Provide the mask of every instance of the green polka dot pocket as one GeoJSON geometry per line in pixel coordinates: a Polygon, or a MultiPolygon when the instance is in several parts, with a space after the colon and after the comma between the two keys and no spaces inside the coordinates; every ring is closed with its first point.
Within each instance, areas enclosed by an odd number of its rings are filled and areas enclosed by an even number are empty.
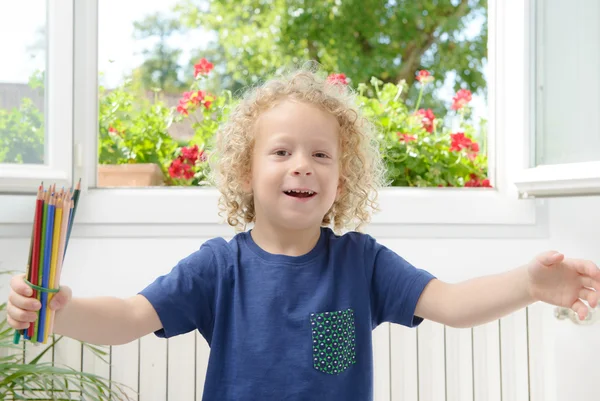
{"type": "Polygon", "coordinates": [[[355,326],[354,313],[352,309],[319,313],[311,313],[310,317],[310,321],[312,333],[313,355],[313,367],[317,370],[329,374],[337,374],[341,373],[356,363],[355,342],[355,326]]]}

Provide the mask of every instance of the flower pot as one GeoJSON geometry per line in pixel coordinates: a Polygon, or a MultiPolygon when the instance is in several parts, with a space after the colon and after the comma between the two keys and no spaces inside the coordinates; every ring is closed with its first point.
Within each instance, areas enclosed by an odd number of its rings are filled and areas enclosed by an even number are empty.
{"type": "Polygon", "coordinates": [[[159,186],[164,185],[163,174],[158,165],[153,163],[144,163],[140,164],[103,165],[98,165],[97,187],[136,187],[159,186]]]}

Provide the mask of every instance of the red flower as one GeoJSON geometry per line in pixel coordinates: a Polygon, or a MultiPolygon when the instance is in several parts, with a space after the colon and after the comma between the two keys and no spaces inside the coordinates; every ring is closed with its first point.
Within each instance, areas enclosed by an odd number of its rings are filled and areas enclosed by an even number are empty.
{"type": "Polygon", "coordinates": [[[181,150],[181,157],[186,161],[193,165],[194,164],[195,164],[199,157],[199,149],[197,145],[192,146],[194,147],[183,147],[181,150]]]}
{"type": "Polygon", "coordinates": [[[327,82],[331,84],[337,84],[346,85],[348,84],[348,80],[345,74],[341,73],[332,73],[334,74],[330,74],[327,78],[327,82]]]}
{"type": "Polygon", "coordinates": [[[115,128],[112,126],[110,126],[108,130],[109,134],[114,135],[121,137],[124,137],[124,130],[119,131],[115,128]]]}
{"type": "Polygon", "coordinates": [[[460,89],[457,93],[455,97],[453,97],[453,103],[451,107],[454,110],[459,110],[468,104],[472,99],[472,95],[470,91],[465,89],[460,89]]]}
{"type": "Polygon", "coordinates": [[[208,75],[212,70],[214,67],[214,65],[206,60],[205,58],[201,58],[198,63],[194,65],[194,77],[196,78],[200,75],[208,75]]]}
{"type": "Polygon", "coordinates": [[[486,178],[487,179],[482,179],[478,178],[475,174],[471,174],[470,176],[470,180],[465,183],[465,187],[486,187],[491,188],[490,180],[486,178]]]}
{"type": "Polygon", "coordinates": [[[177,110],[179,113],[185,115],[186,117],[189,113],[187,106],[188,105],[182,105],[181,102],[180,103],[177,107],[177,110]]]}
{"type": "Polygon", "coordinates": [[[199,150],[198,144],[191,147],[183,147],[181,150],[181,158],[186,162],[194,166],[199,159],[202,162],[206,161],[206,156],[203,150],[199,150]]]}
{"type": "Polygon", "coordinates": [[[478,153],[480,149],[478,143],[474,142],[469,138],[464,135],[463,131],[458,133],[451,134],[451,142],[450,151],[454,151],[459,152],[463,149],[467,151],[467,155],[472,161],[476,158],[478,153]]]}
{"type": "Polygon", "coordinates": [[[198,145],[193,145],[195,146],[181,148],[181,154],[174,160],[172,162],[169,168],[169,175],[173,178],[181,179],[182,178],[188,180],[194,178],[197,161],[204,162],[208,159],[204,151],[199,149],[198,145]]]}
{"type": "MultiPolygon", "coordinates": [[[[462,131],[457,133],[450,134],[451,138],[451,142],[450,151],[459,151],[463,149],[471,149],[474,142],[470,138],[466,137],[462,131]]],[[[478,151],[478,145],[477,148],[478,151]]]]}
{"type": "Polygon", "coordinates": [[[416,77],[415,79],[423,84],[431,82],[435,79],[434,78],[427,70],[421,70],[417,72],[416,77]]]}
{"type": "Polygon", "coordinates": [[[427,132],[432,133],[434,128],[435,115],[431,109],[420,109],[415,113],[422,118],[421,119],[421,120],[423,127],[427,132]]]}
{"type": "Polygon", "coordinates": [[[412,141],[416,141],[417,138],[415,136],[405,133],[403,133],[397,132],[398,141],[407,143],[412,141]]]}
{"type": "Polygon", "coordinates": [[[184,92],[182,97],[179,101],[179,105],[178,105],[177,110],[180,114],[189,115],[189,106],[197,106],[203,104],[206,109],[210,108],[212,101],[214,98],[212,95],[208,94],[205,91],[199,90],[198,91],[184,92]]]}
{"type": "Polygon", "coordinates": [[[181,157],[176,158],[171,164],[169,168],[169,175],[173,178],[179,178],[192,179],[194,176],[194,172],[191,165],[185,162],[185,160],[181,157]]]}

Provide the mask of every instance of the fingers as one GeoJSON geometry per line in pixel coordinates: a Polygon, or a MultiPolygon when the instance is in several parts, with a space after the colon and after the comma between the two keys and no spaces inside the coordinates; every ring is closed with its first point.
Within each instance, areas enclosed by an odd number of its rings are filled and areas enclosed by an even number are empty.
{"type": "Polygon", "coordinates": [[[577,300],[571,307],[571,308],[578,316],[580,320],[584,320],[586,317],[588,313],[588,308],[581,300],[577,300]]]}
{"type": "Polygon", "coordinates": [[[34,322],[37,318],[37,313],[34,311],[30,311],[21,309],[11,304],[8,304],[7,309],[7,316],[12,318],[15,321],[21,323],[25,322],[26,323],[34,322]]]}
{"type": "Polygon", "coordinates": [[[9,314],[7,317],[7,321],[10,327],[11,327],[17,330],[27,329],[28,328],[30,324],[26,322],[22,322],[14,320],[9,314]]]}
{"type": "MultiPolygon", "coordinates": [[[[8,297],[7,314],[7,322],[13,328],[18,330],[29,327],[29,323],[34,322],[38,317],[38,312],[41,308],[41,304],[39,300],[31,297],[33,294],[33,290],[24,280],[25,274],[14,276],[11,280],[11,290],[8,297]]],[[[54,310],[57,310],[65,306],[71,298],[71,289],[65,286],[61,288],[59,292],[53,295],[49,307],[54,310]]]]}
{"type": "Polygon", "coordinates": [[[8,298],[9,302],[9,305],[12,305],[20,309],[26,310],[35,311],[39,310],[41,306],[40,302],[35,298],[26,297],[19,294],[13,291],[11,291],[8,298]]]}
{"type": "Polygon", "coordinates": [[[583,287],[587,287],[591,289],[596,289],[594,290],[600,291],[600,281],[594,279],[588,276],[580,276],[580,282],[583,287]]]}
{"type": "Polygon", "coordinates": [[[558,263],[564,259],[564,255],[556,251],[548,251],[538,255],[538,259],[543,265],[548,266],[558,263]]]}
{"type": "Polygon", "coordinates": [[[590,307],[594,308],[597,306],[598,302],[598,293],[595,291],[591,289],[587,288],[582,288],[579,293],[579,299],[586,301],[590,306],[590,307]]]}
{"type": "Polygon", "coordinates": [[[59,292],[53,295],[52,299],[49,304],[51,310],[58,310],[62,308],[71,300],[72,292],[70,288],[66,286],[62,286],[59,292]]]}
{"type": "Polygon", "coordinates": [[[596,279],[600,279],[600,270],[597,265],[593,262],[588,260],[576,259],[569,259],[565,261],[570,268],[574,270],[581,275],[588,276],[596,279]]]}
{"type": "Polygon", "coordinates": [[[8,298],[7,309],[7,321],[10,326],[15,329],[24,329],[29,327],[29,323],[35,321],[37,318],[37,312],[41,306],[40,302],[34,298],[30,298],[33,294],[33,290],[24,281],[25,274],[21,274],[12,277],[10,286],[11,288],[8,298]]]}
{"type": "Polygon", "coordinates": [[[25,274],[21,274],[12,277],[11,282],[11,289],[18,294],[23,296],[30,297],[33,293],[32,288],[24,282],[25,274]]]}

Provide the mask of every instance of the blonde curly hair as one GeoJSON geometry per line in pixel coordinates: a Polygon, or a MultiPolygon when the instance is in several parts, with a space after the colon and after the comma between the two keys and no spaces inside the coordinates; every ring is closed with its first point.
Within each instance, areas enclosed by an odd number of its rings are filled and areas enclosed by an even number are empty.
{"type": "Polygon", "coordinates": [[[340,160],[340,175],[341,193],[323,218],[322,225],[329,226],[338,233],[345,229],[359,231],[370,222],[372,213],[379,210],[377,199],[378,189],[384,185],[385,170],[375,135],[375,126],[360,114],[355,92],[347,86],[328,79],[312,64],[281,73],[262,84],[249,89],[236,107],[232,109],[227,122],[220,127],[216,134],[214,148],[209,157],[211,180],[221,193],[219,201],[220,215],[227,214],[226,223],[240,230],[245,230],[247,224],[255,221],[255,211],[253,197],[242,189],[244,181],[250,174],[254,141],[253,130],[259,115],[287,98],[315,105],[336,117],[340,126],[341,155],[340,160]]]}

